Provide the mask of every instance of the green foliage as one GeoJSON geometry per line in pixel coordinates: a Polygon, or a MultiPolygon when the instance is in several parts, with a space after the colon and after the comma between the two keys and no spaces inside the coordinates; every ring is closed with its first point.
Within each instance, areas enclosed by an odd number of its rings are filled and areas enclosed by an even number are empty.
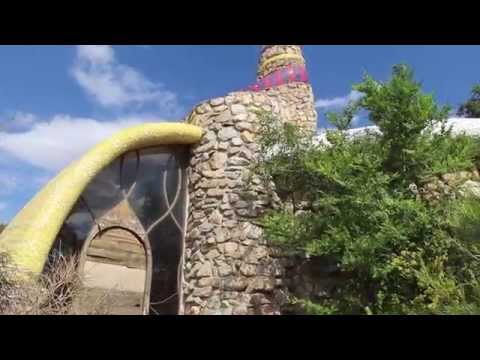
{"type": "Polygon", "coordinates": [[[444,199],[436,204],[424,202],[412,189],[433,175],[472,169],[479,149],[477,140],[467,136],[454,137],[444,125],[448,109],[438,107],[431,95],[424,94],[409,68],[403,65],[394,67],[392,79],[386,83],[380,83],[367,75],[362,83],[354,87],[365,95],[341,114],[329,115],[329,119],[341,129],[327,132],[328,144],[317,144],[301,130],[265,115],[260,128],[261,159],[255,168],[266,184],[273,180],[276,190],[284,201],[283,206],[269,213],[263,220],[267,239],[293,253],[333,257],[345,279],[323,302],[313,303],[307,299],[299,301],[307,313],[328,314],[341,313],[364,314],[431,314],[474,313],[480,308],[480,288],[477,281],[480,274],[480,225],[480,205],[473,201],[444,199]],[[351,138],[341,131],[348,128],[355,111],[367,110],[371,120],[382,131],[351,138]],[[434,119],[441,125],[435,132],[434,119]]]}
{"type": "Polygon", "coordinates": [[[6,225],[5,224],[1,224],[0,222],[0,235],[6,227],[6,225]]]}
{"type": "Polygon", "coordinates": [[[472,89],[471,95],[470,99],[459,107],[458,114],[460,116],[475,118],[480,118],[480,84],[476,84],[472,89]]]}

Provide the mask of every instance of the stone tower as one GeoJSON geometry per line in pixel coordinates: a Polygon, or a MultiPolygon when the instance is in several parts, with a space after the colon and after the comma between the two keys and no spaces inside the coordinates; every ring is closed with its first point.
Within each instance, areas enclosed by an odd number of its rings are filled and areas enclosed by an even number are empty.
{"type": "Polygon", "coordinates": [[[192,112],[186,121],[203,128],[204,134],[201,143],[193,147],[188,172],[189,192],[188,222],[185,243],[182,283],[183,314],[280,314],[287,297],[286,276],[289,260],[264,241],[262,228],[257,225],[258,218],[272,206],[272,197],[257,178],[246,188],[250,167],[260,151],[255,137],[258,126],[257,113],[259,109],[270,112],[284,121],[299,124],[315,132],[317,115],[315,111],[313,93],[309,83],[301,47],[293,45],[267,45],[262,48],[256,83],[247,90],[231,93],[226,96],[202,102],[192,112]]]}
{"type": "Polygon", "coordinates": [[[297,64],[295,65],[305,66],[306,64],[301,47],[293,45],[263,45],[261,51],[258,69],[257,70],[257,78],[260,79],[277,70],[288,67],[290,65],[297,64]]]}
{"type": "Polygon", "coordinates": [[[315,109],[313,92],[308,75],[306,64],[301,46],[293,45],[263,45],[261,53],[257,73],[257,89],[251,89],[256,90],[265,91],[268,96],[273,98],[279,102],[280,108],[280,116],[285,121],[294,123],[302,126],[313,132],[317,130],[317,114],[315,109]]]}

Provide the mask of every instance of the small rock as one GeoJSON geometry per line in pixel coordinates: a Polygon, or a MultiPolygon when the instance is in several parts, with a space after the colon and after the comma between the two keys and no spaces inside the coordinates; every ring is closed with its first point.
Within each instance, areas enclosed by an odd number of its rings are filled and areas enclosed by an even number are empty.
{"type": "Polygon", "coordinates": [[[253,280],[249,285],[247,289],[247,292],[263,291],[267,291],[268,292],[274,290],[275,286],[275,279],[271,279],[266,277],[257,277],[253,279],[253,280]]]}
{"type": "Polygon", "coordinates": [[[241,147],[240,147],[234,146],[236,147],[229,147],[228,151],[228,155],[231,156],[232,156],[239,153],[241,151],[241,147]]]}
{"type": "Polygon", "coordinates": [[[242,114],[247,112],[245,106],[238,104],[232,104],[231,106],[231,110],[233,115],[242,114]]]}
{"type": "Polygon", "coordinates": [[[222,264],[220,265],[219,265],[217,269],[218,269],[218,274],[223,277],[231,275],[233,272],[233,270],[231,266],[226,264],[222,264]]]}
{"type": "Polygon", "coordinates": [[[249,203],[245,201],[241,200],[242,201],[237,201],[234,206],[235,206],[236,209],[244,209],[249,207],[249,203]]]}
{"type": "Polygon", "coordinates": [[[253,131],[253,129],[251,123],[247,122],[240,122],[235,124],[235,128],[240,131],[245,131],[245,130],[249,131],[253,131]]]}
{"type": "Polygon", "coordinates": [[[218,134],[218,138],[222,141],[227,141],[235,137],[238,137],[239,135],[237,129],[236,131],[234,127],[224,127],[218,134]]]}
{"type": "Polygon", "coordinates": [[[220,256],[220,252],[219,254],[218,250],[214,249],[210,251],[204,256],[208,259],[211,260],[212,260],[219,257],[220,256]]]}
{"type": "Polygon", "coordinates": [[[216,98],[211,100],[210,99],[210,104],[214,107],[219,106],[225,104],[225,98],[216,98]]]}
{"type": "Polygon", "coordinates": [[[216,142],[209,142],[195,149],[196,154],[197,153],[201,153],[208,152],[215,149],[216,142]]]}
{"type": "Polygon", "coordinates": [[[238,121],[242,122],[247,120],[248,118],[248,114],[246,113],[240,113],[242,114],[238,114],[233,116],[233,120],[238,122],[238,121]]]}
{"type": "Polygon", "coordinates": [[[219,189],[209,189],[207,192],[207,196],[212,197],[219,198],[223,196],[224,191],[219,189]]]}
{"type": "Polygon", "coordinates": [[[207,244],[214,244],[216,243],[215,238],[211,237],[207,239],[207,244]]]}
{"type": "Polygon", "coordinates": [[[227,240],[228,236],[228,235],[227,231],[223,229],[218,229],[218,227],[215,231],[215,236],[217,243],[223,243],[227,240]]]}
{"type": "Polygon", "coordinates": [[[243,158],[239,157],[233,157],[228,160],[228,165],[239,166],[244,166],[249,165],[250,162],[247,160],[243,158]]]}
{"type": "Polygon", "coordinates": [[[197,114],[204,114],[212,110],[209,104],[208,103],[204,103],[198,106],[197,106],[195,110],[197,114]]]}
{"type": "Polygon", "coordinates": [[[244,142],[248,143],[252,143],[254,140],[254,136],[251,132],[247,131],[243,131],[241,134],[241,138],[244,142]]]}
{"type": "Polygon", "coordinates": [[[461,195],[466,196],[470,196],[476,198],[480,198],[480,182],[476,182],[474,181],[468,180],[460,187],[459,192],[461,195]]]}
{"type": "Polygon", "coordinates": [[[227,150],[229,147],[229,143],[227,142],[222,142],[218,144],[218,150],[227,150]]]}
{"type": "Polygon", "coordinates": [[[224,168],[226,162],[228,157],[226,153],[222,152],[217,152],[215,153],[214,153],[210,160],[209,164],[213,170],[222,169],[224,168]]]}
{"type": "Polygon", "coordinates": [[[241,146],[243,144],[243,140],[242,142],[241,138],[235,137],[237,138],[233,138],[231,141],[232,145],[237,146],[241,146]]]}
{"type": "Polygon", "coordinates": [[[259,306],[269,304],[271,304],[271,301],[263,294],[255,294],[251,296],[251,304],[255,306],[259,306]]]}
{"type": "Polygon", "coordinates": [[[198,297],[208,297],[212,294],[213,290],[213,288],[211,287],[205,287],[201,288],[197,288],[193,291],[192,295],[198,297]]]}
{"type": "Polygon", "coordinates": [[[203,176],[209,178],[220,178],[224,176],[225,174],[224,170],[222,169],[220,169],[215,171],[207,170],[203,170],[202,173],[203,176]]]}
{"type": "Polygon", "coordinates": [[[233,256],[238,250],[239,246],[237,243],[229,242],[224,244],[224,251],[227,256],[233,256]]]}
{"type": "Polygon", "coordinates": [[[212,230],[214,226],[210,223],[209,222],[205,222],[201,224],[198,229],[200,230],[200,232],[204,233],[208,232],[212,230]]]}
{"type": "Polygon", "coordinates": [[[210,222],[214,224],[219,225],[222,223],[223,217],[219,211],[217,210],[216,210],[210,215],[209,219],[209,223],[210,222]]]}
{"type": "MultiPolygon", "coordinates": [[[[214,111],[217,113],[223,112],[227,110],[228,110],[228,106],[226,105],[220,105],[215,107],[214,106],[214,111]]],[[[218,119],[214,118],[214,122],[215,121],[218,119]]]]}
{"type": "Polygon", "coordinates": [[[224,290],[237,291],[243,291],[247,288],[248,284],[246,280],[242,278],[228,278],[223,281],[222,287],[224,290]]]}
{"type": "Polygon", "coordinates": [[[249,277],[257,275],[256,274],[256,266],[254,265],[246,264],[242,264],[242,265],[240,268],[240,273],[245,276],[249,277]]]}
{"type": "Polygon", "coordinates": [[[200,278],[205,277],[211,277],[212,275],[212,267],[210,263],[208,262],[202,263],[199,269],[196,274],[196,276],[200,278]]]}

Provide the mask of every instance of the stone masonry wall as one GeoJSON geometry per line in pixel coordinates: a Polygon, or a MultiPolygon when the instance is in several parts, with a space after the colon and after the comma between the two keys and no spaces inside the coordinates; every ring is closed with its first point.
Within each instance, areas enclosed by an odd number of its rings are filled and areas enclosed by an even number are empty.
{"type": "MultiPolygon", "coordinates": [[[[248,182],[250,166],[260,150],[255,140],[257,131],[258,121],[255,110],[269,111],[283,121],[297,124],[315,133],[317,126],[317,114],[315,110],[313,92],[309,83],[295,82],[256,92],[236,92],[224,97],[211,100],[198,105],[186,120],[204,129],[203,141],[192,149],[189,173],[189,208],[183,278],[183,312],[188,315],[205,314],[280,314],[288,299],[287,281],[296,262],[282,256],[281,252],[265,243],[262,229],[255,224],[258,218],[277,201],[262,186],[258,179],[248,182]]],[[[257,75],[261,78],[290,64],[305,65],[301,47],[293,45],[271,45],[263,47],[257,75]]]]}
{"type": "Polygon", "coordinates": [[[255,225],[255,221],[271,204],[271,200],[258,181],[253,180],[253,186],[246,192],[248,169],[258,152],[258,146],[255,142],[257,119],[252,111],[260,109],[279,114],[279,105],[264,93],[237,92],[223,98],[217,98],[197,106],[187,121],[203,128],[205,132],[202,142],[193,148],[189,172],[189,213],[185,248],[184,285],[184,313],[188,315],[203,314],[280,314],[281,307],[287,300],[284,281],[285,270],[284,262],[277,250],[270,247],[264,242],[262,229],[255,225]]]}
{"type": "Polygon", "coordinates": [[[314,104],[314,97],[312,88],[310,85],[302,83],[294,83],[290,84],[284,85],[264,91],[264,94],[270,98],[272,102],[278,104],[278,113],[281,120],[301,126],[314,133],[317,128],[317,113],[314,104]]]}

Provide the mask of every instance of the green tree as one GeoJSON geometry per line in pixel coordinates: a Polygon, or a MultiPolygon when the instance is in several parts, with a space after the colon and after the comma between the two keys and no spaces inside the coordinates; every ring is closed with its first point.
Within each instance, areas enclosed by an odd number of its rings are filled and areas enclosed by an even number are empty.
{"type": "Polygon", "coordinates": [[[480,84],[473,86],[471,93],[471,96],[469,100],[460,106],[457,114],[462,117],[479,118],[480,116],[480,84]]]}
{"type": "Polygon", "coordinates": [[[335,130],[327,132],[328,143],[317,143],[293,125],[284,125],[271,116],[265,116],[261,122],[260,141],[262,155],[255,169],[267,185],[272,181],[283,202],[283,206],[269,213],[262,221],[267,239],[290,252],[334,259],[344,280],[328,297],[313,303],[306,302],[305,310],[320,314],[343,313],[359,314],[364,313],[382,314],[447,313],[475,312],[479,303],[477,278],[480,274],[478,240],[471,233],[464,234],[466,214],[480,214],[480,208],[474,201],[467,210],[463,201],[445,199],[434,205],[419,198],[416,189],[433,176],[455,171],[473,169],[478,147],[477,142],[468,136],[454,137],[444,125],[449,108],[438,106],[431,95],[423,93],[420,84],[415,81],[411,69],[404,65],[394,66],[391,79],[384,84],[367,75],[354,89],[365,95],[341,113],[327,115],[342,130],[347,129],[356,111],[368,111],[370,119],[381,130],[352,138],[343,131],[335,130]]]}
{"type": "Polygon", "coordinates": [[[0,222],[0,235],[2,233],[6,226],[5,224],[1,224],[0,222]]]}

